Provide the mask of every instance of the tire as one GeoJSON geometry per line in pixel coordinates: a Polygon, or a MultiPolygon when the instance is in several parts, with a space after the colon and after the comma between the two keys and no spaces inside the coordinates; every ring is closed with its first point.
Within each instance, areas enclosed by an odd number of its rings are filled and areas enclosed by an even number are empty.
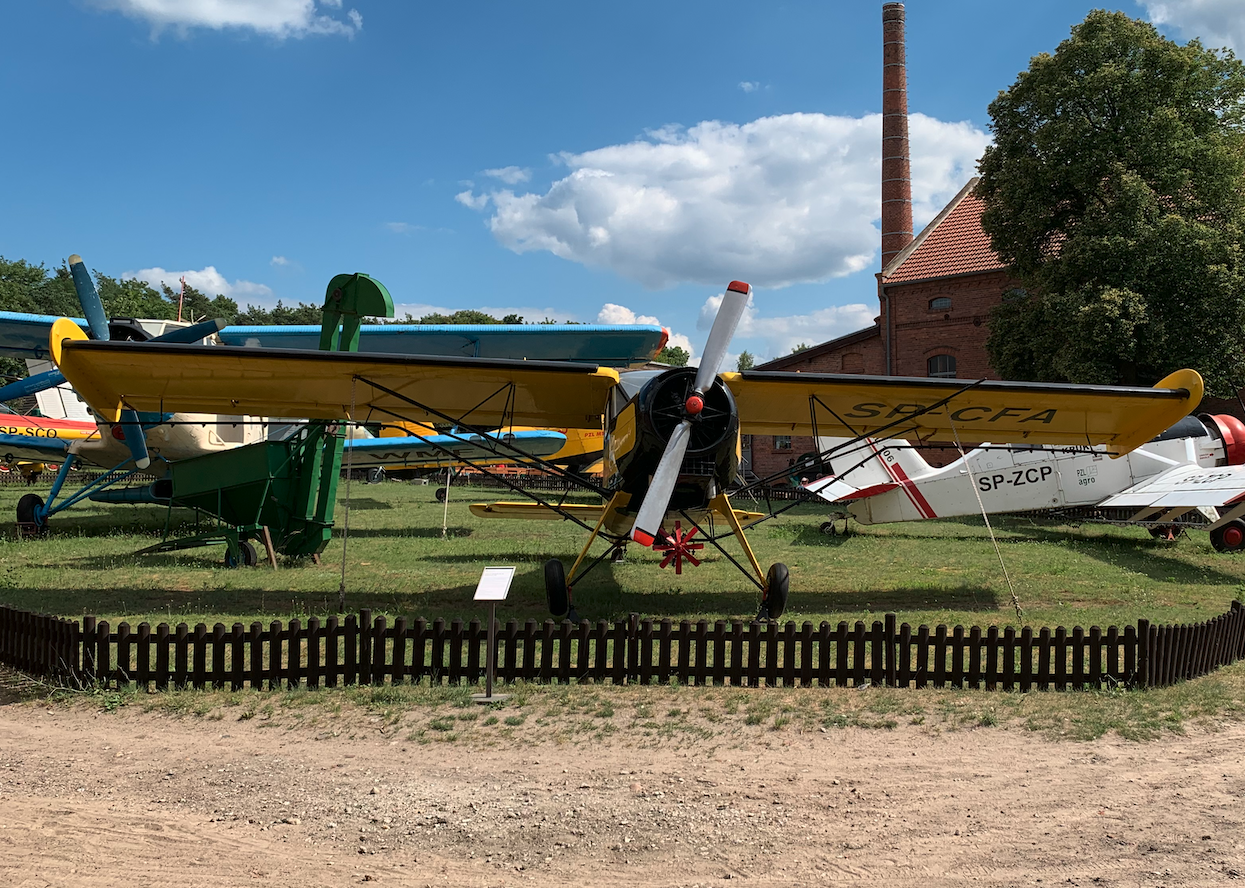
{"type": "Polygon", "coordinates": [[[781,563],[774,563],[769,569],[766,579],[766,591],[764,604],[768,612],[769,620],[778,620],[784,612],[787,604],[789,589],[789,571],[786,565],[781,563]]]}
{"type": "Polygon", "coordinates": [[[448,493],[447,488],[443,487],[439,487],[436,491],[435,496],[438,503],[445,503],[448,493]]]}
{"type": "Polygon", "coordinates": [[[821,533],[828,536],[835,536],[837,532],[833,521],[826,521],[821,524],[819,528],[821,533]]]}
{"type": "Polygon", "coordinates": [[[544,567],[544,575],[548,606],[552,616],[561,617],[569,612],[569,590],[566,582],[564,565],[560,560],[552,559],[545,562],[544,567]]]}
{"type": "Polygon", "coordinates": [[[376,484],[381,483],[386,480],[386,473],[384,467],[376,467],[369,470],[368,469],[366,481],[370,484],[376,484]]]}
{"type": "Polygon", "coordinates": [[[1210,540],[1213,547],[1220,552],[1238,552],[1245,548],[1245,522],[1237,519],[1210,532],[1210,540]]]}
{"type": "Polygon", "coordinates": [[[251,542],[247,540],[243,540],[239,543],[242,559],[241,565],[238,564],[228,550],[226,551],[225,560],[226,567],[232,568],[240,566],[253,567],[257,565],[259,560],[256,546],[251,542]]]}
{"type": "Polygon", "coordinates": [[[47,520],[43,512],[44,500],[36,494],[25,494],[19,500],[16,507],[16,522],[28,529],[34,527],[39,534],[47,531],[47,520]]]}

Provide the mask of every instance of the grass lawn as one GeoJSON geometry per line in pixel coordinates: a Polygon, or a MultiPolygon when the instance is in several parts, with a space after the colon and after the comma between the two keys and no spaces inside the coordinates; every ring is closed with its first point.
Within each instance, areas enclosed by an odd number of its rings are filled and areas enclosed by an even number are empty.
{"type": "MultiPolygon", "coordinates": [[[[1195,622],[1224,612],[1245,587],[1245,557],[1220,555],[1198,531],[1173,543],[1155,541],[1139,528],[1045,525],[1014,518],[994,522],[1002,557],[1025,615],[1018,621],[997,554],[981,519],[857,527],[847,539],[819,532],[827,512],[815,506],[801,506],[751,531],[748,537],[763,567],[780,560],[792,571],[788,620],[870,621],[889,611],[913,625],[1127,626],[1143,616],[1155,622],[1195,622]]],[[[223,566],[223,546],[139,557],[134,551],[158,541],[167,515],[161,507],[85,504],[54,516],[48,537],[18,541],[10,523],[0,544],[0,603],[73,617],[89,613],[116,622],[233,622],[336,614],[343,559],[339,532],[317,565],[309,561],[231,570],[223,566]]],[[[499,619],[545,619],[542,563],[551,556],[572,563],[587,534],[569,521],[477,519],[466,503],[508,497],[495,490],[453,488],[448,513],[434,498],[435,487],[390,481],[373,485],[352,483],[345,565],[347,611],[368,607],[376,614],[472,619],[485,613],[470,600],[483,566],[516,565],[515,583],[499,619]]],[[[760,594],[730,562],[709,547],[700,568],[658,569],[660,555],[631,546],[625,564],[602,564],[574,589],[578,609],[584,618],[615,620],[630,614],[681,619],[752,617],[760,594]]],[[[33,488],[0,486],[0,512],[13,516],[17,499],[33,488]]],[[[191,514],[174,511],[171,521],[187,533],[195,530],[191,514]]],[[[344,483],[336,512],[339,531],[346,519],[344,483]]],[[[726,548],[740,558],[733,539],[726,548]]]]}
{"type": "MultiPolygon", "coordinates": [[[[1014,694],[943,690],[749,689],[518,685],[503,709],[477,714],[468,697],[478,688],[410,686],[311,691],[177,692],[92,691],[89,696],[106,710],[129,705],[212,719],[268,719],[275,726],[358,731],[358,710],[416,742],[592,742],[617,732],[629,742],[742,742],[758,733],[922,725],[937,730],[1015,725],[1059,737],[1086,739],[1110,732],[1141,740],[1194,723],[1212,725],[1245,712],[1245,664],[1161,690],[1014,694]]],[[[1014,518],[994,522],[1002,556],[1025,615],[1018,621],[996,552],[980,519],[859,527],[847,538],[820,533],[825,510],[802,505],[748,535],[763,567],[780,560],[791,568],[790,620],[871,621],[889,610],[913,625],[1127,626],[1143,616],[1157,622],[1195,622],[1224,612],[1245,585],[1245,558],[1214,553],[1204,532],[1163,543],[1136,528],[1049,525],[1014,518]]],[[[335,614],[343,559],[340,533],[321,562],[226,569],[221,546],[163,555],[136,556],[134,552],[159,540],[167,514],[157,507],[87,505],[56,515],[48,537],[18,541],[10,523],[0,540],[0,603],[73,617],[89,613],[116,622],[244,622],[335,614]]],[[[435,487],[394,482],[351,485],[346,566],[347,610],[369,607],[376,614],[472,619],[486,614],[470,600],[482,567],[505,563],[518,567],[509,601],[498,610],[500,619],[545,619],[542,563],[550,556],[572,562],[586,534],[568,522],[483,520],[470,515],[466,503],[501,498],[496,490],[453,488],[448,510],[434,500],[435,487]]],[[[752,617],[759,594],[723,556],[707,549],[704,565],[677,576],[653,553],[632,547],[625,564],[601,566],[574,590],[585,618],[615,620],[630,613],[678,619],[752,617]]],[[[17,499],[32,488],[0,485],[0,508],[12,517],[17,499]]],[[[193,516],[174,512],[173,525],[192,533],[193,516]]],[[[344,483],[337,515],[339,529],[345,521],[344,483]]]]}

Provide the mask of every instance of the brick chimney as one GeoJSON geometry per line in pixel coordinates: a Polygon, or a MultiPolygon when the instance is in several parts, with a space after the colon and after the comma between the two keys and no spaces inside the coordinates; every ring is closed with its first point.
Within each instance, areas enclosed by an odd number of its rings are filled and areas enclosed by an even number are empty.
{"type": "Polygon", "coordinates": [[[889,2],[884,4],[882,12],[884,61],[881,198],[881,264],[884,269],[893,257],[913,240],[906,83],[905,30],[905,8],[902,2],[889,2]]]}

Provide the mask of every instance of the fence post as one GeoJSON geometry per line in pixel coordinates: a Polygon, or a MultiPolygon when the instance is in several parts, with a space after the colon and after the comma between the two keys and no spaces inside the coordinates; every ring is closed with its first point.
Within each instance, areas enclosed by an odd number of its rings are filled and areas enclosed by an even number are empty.
{"type": "Polygon", "coordinates": [[[1138,620],[1136,631],[1136,652],[1134,685],[1143,688],[1150,686],[1149,677],[1150,651],[1149,647],[1150,635],[1150,621],[1143,618],[1138,620]]]}
{"type": "Polygon", "coordinates": [[[898,675],[896,651],[897,631],[897,614],[887,612],[884,616],[883,643],[884,647],[884,682],[887,687],[894,687],[898,684],[897,679],[898,675]]]}
{"type": "Polygon", "coordinates": [[[97,676],[96,667],[96,617],[87,615],[82,618],[82,651],[81,670],[85,684],[94,684],[97,676]]]}

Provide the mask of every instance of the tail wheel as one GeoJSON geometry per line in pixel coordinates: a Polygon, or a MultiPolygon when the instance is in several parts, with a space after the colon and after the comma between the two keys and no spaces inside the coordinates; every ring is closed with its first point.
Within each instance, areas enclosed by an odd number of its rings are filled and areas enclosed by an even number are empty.
{"type": "Polygon", "coordinates": [[[257,565],[259,560],[256,546],[251,541],[243,540],[239,542],[241,558],[240,563],[227,549],[225,557],[225,567],[232,568],[240,566],[253,567],[257,565]]]}
{"type": "Polygon", "coordinates": [[[781,563],[774,563],[769,569],[766,579],[766,590],[759,617],[763,619],[776,620],[780,618],[785,610],[787,602],[789,589],[789,571],[786,565],[781,563]]]}
{"type": "Polygon", "coordinates": [[[1213,547],[1219,552],[1236,552],[1245,549],[1245,521],[1238,519],[1226,524],[1210,532],[1210,540],[1213,547]]]}
{"type": "Polygon", "coordinates": [[[25,494],[19,500],[16,507],[16,519],[19,526],[24,532],[45,533],[48,528],[46,515],[44,511],[44,500],[36,494],[25,494]]]}
{"type": "Polygon", "coordinates": [[[822,534],[830,536],[835,536],[837,532],[833,521],[826,521],[821,524],[819,529],[822,534]]]}
{"type": "Polygon", "coordinates": [[[437,501],[442,503],[446,500],[448,493],[447,488],[441,487],[436,490],[435,496],[437,501]]]}
{"type": "Polygon", "coordinates": [[[552,559],[544,563],[544,575],[548,606],[552,616],[561,617],[569,612],[569,589],[566,582],[564,565],[560,560],[552,559]]]}

